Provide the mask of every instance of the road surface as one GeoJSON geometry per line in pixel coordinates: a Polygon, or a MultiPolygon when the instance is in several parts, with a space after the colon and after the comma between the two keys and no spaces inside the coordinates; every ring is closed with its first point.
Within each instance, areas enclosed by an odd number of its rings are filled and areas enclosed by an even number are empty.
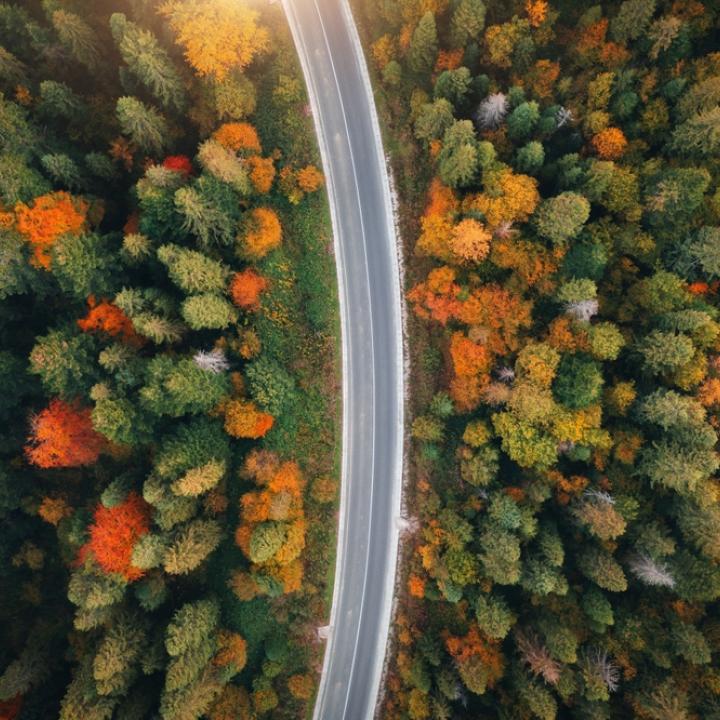
{"type": "Polygon", "coordinates": [[[397,250],[389,185],[377,118],[362,51],[346,0],[284,0],[284,6],[305,75],[325,172],[333,222],[342,329],[343,379],[343,450],[342,481],[335,584],[328,639],[314,716],[315,720],[370,720],[374,715],[386,649],[397,557],[403,450],[403,355],[401,298],[397,250]]]}

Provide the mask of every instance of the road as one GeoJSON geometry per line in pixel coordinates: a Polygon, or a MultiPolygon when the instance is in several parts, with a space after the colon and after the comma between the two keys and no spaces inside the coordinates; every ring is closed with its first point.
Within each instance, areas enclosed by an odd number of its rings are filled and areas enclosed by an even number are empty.
{"type": "Polygon", "coordinates": [[[374,715],[387,643],[397,558],[402,472],[403,430],[403,353],[401,297],[397,250],[389,185],[377,118],[362,51],[346,0],[283,0],[305,77],[327,181],[333,225],[342,329],[343,381],[343,465],[335,582],[329,632],[314,720],[370,720],[374,715]]]}

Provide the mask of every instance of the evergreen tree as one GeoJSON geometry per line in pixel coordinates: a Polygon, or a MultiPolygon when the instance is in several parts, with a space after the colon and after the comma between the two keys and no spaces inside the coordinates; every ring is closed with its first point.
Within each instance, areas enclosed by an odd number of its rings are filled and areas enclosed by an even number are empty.
{"type": "Polygon", "coordinates": [[[51,253],[52,261],[52,271],[62,289],[78,299],[84,299],[91,295],[100,297],[114,294],[121,280],[118,264],[113,251],[113,238],[92,233],[78,235],[68,234],[61,237],[54,245],[51,253]]]}
{"type": "Polygon", "coordinates": [[[222,528],[216,520],[197,519],[178,529],[168,547],[163,558],[163,564],[165,571],[173,575],[186,574],[197,568],[220,544],[222,537],[222,528]]]}
{"type": "Polygon", "coordinates": [[[471,40],[478,40],[485,25],[486,8],[483,0],[459,0],[456,5],[450,21],[450,40],[453,47],[458,48],[465,48],[471,40]]]}
{"type": "Polygon", "coordinates": [[[53,11],[51,17],[53,26],[61,43],[70,51],[76,60],[82,64],[91,72],[96,71],[101,59],[101,52],[99,43],[92,28],[78,15],[61,9],[53,11]]]}
{"type": "Polygon", "coordinates": [[[154,108],[146,105],[136,98],[127,96],[117,99],[116,113],[122,132],[128,136],[141,150],[152,153],[160,153],[165,147],[168,140],[168,128],[165,120],[159,112],[154,108]]]}
{"type": "Polygon", "coordinates": [[[172,106],[179,111],[185,107],[186,99],[182,80],[167,53],[160,45],[153,34],[130,21],[121,13],[114,13],[110,18],[110,26],[113,37],[125,62],[135,77],[143,83],[165,108],[172,106]]]}
{"type": "Polygon", "coordinates": [[[157,257],[168,269],[168,273],[172,281],[188,294],[208,292],[221,292],[226,289],[231,271],[221,263],[199,252],[173,245],[163,245],[157,249],[157,257]]]}
{"type": "Polygon", "coordinates": [[[427,74],[434,67],[438,49],[437,29],[433,12],[426,12],[420,19],[413,33],[407,57],[408,65],[413,72],[420,74],[427,74]]]}

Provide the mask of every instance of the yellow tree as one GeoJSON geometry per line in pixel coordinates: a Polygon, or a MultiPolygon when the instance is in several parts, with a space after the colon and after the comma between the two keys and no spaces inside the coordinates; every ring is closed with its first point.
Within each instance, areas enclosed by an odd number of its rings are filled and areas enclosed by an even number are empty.
{"type": "Polygon", "coordinates": [[[184,48],[187,61],[200,76],[208,76],[219,81],[223,80],[231,70],[242,70],[251,63],[255,56],[269,49],[269,31],[258,24],[258,13],[237,0],[171,0],[161,5],[160,12],[167,17],[176,35],[176,42],[184,48]]]}

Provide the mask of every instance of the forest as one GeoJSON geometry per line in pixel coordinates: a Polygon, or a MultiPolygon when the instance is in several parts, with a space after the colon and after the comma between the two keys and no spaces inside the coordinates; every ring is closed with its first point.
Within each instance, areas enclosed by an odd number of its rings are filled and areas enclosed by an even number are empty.
{"type": "Polygon", "coordinates": [[[332,243],[324,184],[302,77],[280,5],[229,0],[26,0],[0,4],[0,625],[0,719],[5,720],[251,720],[266,716],[298,720],[311,710],[323,651],[315,630],[326,621],[331,592],[338,467],[338,319],[332,243]]]}
{"type": "Polygon", "coordinates": [[[400,202],[409,312],[413,420],[403,575],[382,715],[383,720],[466,719],[711,720],[720,718],[720,494],[717,446],[720,423],[720,7],[700,0],[507,0],[356,0],[355,7],[368,52],[400,202]]]}

